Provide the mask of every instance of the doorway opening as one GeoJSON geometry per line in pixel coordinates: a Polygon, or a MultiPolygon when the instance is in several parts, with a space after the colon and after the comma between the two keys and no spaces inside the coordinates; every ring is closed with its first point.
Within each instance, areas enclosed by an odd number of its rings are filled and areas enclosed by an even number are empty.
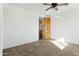
{"type": "Polygon", "coordinates": [[[39,40],[50,40],[51,36],[51,25],[50,27],[51,22],[51,18],[48,16],[44,17],[39,17],[39,40]]]}

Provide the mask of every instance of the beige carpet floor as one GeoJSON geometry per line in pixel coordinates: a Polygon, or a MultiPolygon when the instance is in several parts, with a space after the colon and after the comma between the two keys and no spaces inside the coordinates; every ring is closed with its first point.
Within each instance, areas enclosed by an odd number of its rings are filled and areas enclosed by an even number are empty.
{"type": "Polygon", "coordinates": [[[60,49],[54,44],[50,41],[46,40],[39,40],[41,41],[36,41],[31,43],[18,46],[6,49],[3,50],[3,56],[79,56],[79,45],[72,44],[68,43],[68,45],[63,49],[62,50],[60,49]]]}

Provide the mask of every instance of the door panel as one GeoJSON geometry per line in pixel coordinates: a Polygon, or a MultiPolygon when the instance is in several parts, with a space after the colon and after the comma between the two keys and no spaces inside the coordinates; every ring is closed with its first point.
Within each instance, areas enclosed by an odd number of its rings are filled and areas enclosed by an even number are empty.
{"type": "Polygon", "coordinates": [[[39,17],[39,38],[40,40],[44,38],[43,31],[44,30],[43,27],[43,21],[41,20],[45,20],[41,17],[39,17]]]}
{"type": "Polygon", "coordinates": [[[44,38],[49,40],[50,38],[50,17],[45,17],[44,20],[44,38]]]}

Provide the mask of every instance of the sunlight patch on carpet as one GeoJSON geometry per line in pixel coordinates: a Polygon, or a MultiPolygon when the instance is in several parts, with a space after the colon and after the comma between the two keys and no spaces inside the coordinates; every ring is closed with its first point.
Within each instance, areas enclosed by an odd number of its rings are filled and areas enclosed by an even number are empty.
{"type": "Polygon", "coordinates": [[[52,40],[51,42],[56,45],[59,49],[63,50],[63,49],[69,44],[64,41],[64,37],[63,37],[59,39],[58,39],[55,41],[52,40]]]}

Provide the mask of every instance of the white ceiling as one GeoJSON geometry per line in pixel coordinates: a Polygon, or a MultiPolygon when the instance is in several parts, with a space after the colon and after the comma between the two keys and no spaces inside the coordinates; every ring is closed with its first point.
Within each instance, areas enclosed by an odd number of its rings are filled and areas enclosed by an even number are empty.
{"type": "Polygon", "coordinates": [[[69,5],[68,6],[64,6],[58,7],[58,11],[54,11],[52,8],[52,10],[50,9],[49,11],[45,11],[46,7],[47,8],[51,6],[44,5],[41,3],[19,3],[14,5],[17,5],[26,9],[30,11],[32,11],[36,13],[39,13],[44,14],[44,13],[48,14],[57,13],[55,14],[65,13],[77,10],[79,9],[79,3],[69,3],[69,5]]]}

